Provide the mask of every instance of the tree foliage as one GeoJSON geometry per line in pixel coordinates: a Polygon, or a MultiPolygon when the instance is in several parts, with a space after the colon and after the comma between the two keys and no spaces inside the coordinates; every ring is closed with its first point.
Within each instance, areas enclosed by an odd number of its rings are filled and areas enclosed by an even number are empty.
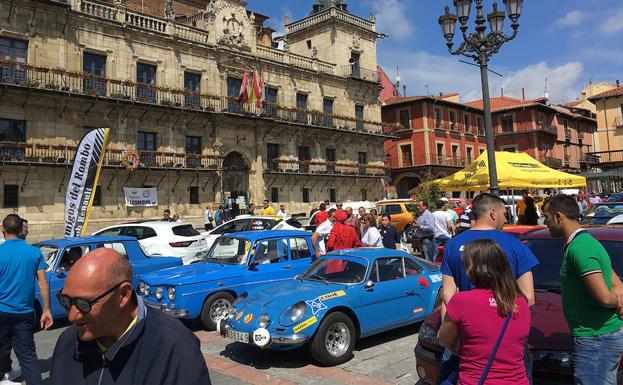
{"type": "MultiPolygon", "coordinates": [[[[421,200],[427,203],[429,210],[434,211],[436,206],[436,202],[442,197],[445,196],[441,190],[438,184],[431,183],[436,179],[428,172],[425,177],[419,185],[410,191],[411,195],[415,195],[418,201],[421,200]]],[[[417,212],[416,215],[420,215],[417,212]]]]}

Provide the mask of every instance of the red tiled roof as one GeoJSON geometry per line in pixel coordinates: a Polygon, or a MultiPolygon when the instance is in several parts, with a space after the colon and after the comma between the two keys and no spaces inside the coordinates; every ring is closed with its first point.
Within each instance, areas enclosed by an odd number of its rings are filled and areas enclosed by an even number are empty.
{"type": "Polygon", "coordinates": [[[623,87],[617,87],[612,89],[592,96],[588,98],[590,101],[598,99],[605,98],[623,96],[623,87]]]}
{"type": "MultiPolygon", "coordinates": [[[[545,104],[548,99],[544,97],[530,100],[523,100],[507,97],[501,97],[497,98],[490,98],[492,112],[499,110],[510,109],[521,107],[529,106],[537,104],[545,104]]],[[[476,100],[465,104],[472,107],[483,109],[483,100],[476,100]]]]}

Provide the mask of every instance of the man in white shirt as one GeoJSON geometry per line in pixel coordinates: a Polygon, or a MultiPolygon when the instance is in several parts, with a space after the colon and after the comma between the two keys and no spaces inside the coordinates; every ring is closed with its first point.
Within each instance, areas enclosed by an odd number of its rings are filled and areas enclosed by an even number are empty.
{"type": "Polygon", "coordinates": [[[325,245],[331,231],[335,222],[334,215],[337,210],[336,209],[332,209],[328,211],[329,216],[327,220],[326,220],[317,227],[312,237],[312,243],[314,247],[315,254],[315,258],[319,258],[326,253],[325,245]]]}
{"type": "Polygon", "coordinates": [[[280,207],[279,211],[277,212],[276,216],[284,218],[285,217],[289,216],[289,215],[286,211],[285,205],[281,204],[280,207]]]}
{"type": "Polygon", "coordinates": [[[434,250],[437,250],[439,246],[444,245],[451,238],[452,230],[452,225],[449,219],[447,212],[448,202],[440,199],[436,203],[437,209],[433,214],[434,222],[434,250]]]}
{"type": "Polygon", "coordinates": [[[204,214],[204,221],[205,231],[209,231],[213,229],[213,220],[214,220],[212,211],[210,206],[208,206],[205,211],[204,214]]]}

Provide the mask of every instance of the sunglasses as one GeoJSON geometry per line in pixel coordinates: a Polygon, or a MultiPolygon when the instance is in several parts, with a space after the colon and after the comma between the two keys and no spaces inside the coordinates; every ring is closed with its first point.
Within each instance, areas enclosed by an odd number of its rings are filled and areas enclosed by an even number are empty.
{"type": "Polygon", "coordinates": [[[71,297],[62,293],[62,289],[56,294],[58,299],[60,303],[66,311],[70,311],[71,307],[75,305],[78,310],[83,313],[90,313],[94,304],[103,298],[107,295],[111,293],[119,287],[124,283],[129,281],[122,281],[104,293],[92,300],[87,299],[78,297],[71,297]]]}

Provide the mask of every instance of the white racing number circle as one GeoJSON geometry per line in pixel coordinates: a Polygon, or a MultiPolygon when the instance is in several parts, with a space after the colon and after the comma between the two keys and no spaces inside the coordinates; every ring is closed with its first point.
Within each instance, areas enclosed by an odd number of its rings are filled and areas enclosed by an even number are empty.
{"type": "Polygon", "coordinates": [[[258,328],[253,334],[253,341],[257,346],[261,347],[265,347],[269,344],[270,340],[270,334],[268,330],[264,328],[258,328]]]}

